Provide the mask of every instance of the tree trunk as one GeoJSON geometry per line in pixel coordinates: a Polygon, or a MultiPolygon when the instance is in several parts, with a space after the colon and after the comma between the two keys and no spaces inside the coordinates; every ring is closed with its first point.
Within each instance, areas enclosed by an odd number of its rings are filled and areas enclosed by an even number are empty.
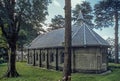
{"type": "MultiPolygon", "coordinates": [[[[11,45],[10,43],[10,51],[8,65],[8,69],[6,74],[5,77],[15,77],[19,76],[19,75],[16,70],[16,44],[12,43],[11,45]]],[[[12,40],[11,42],[13,42],[12,40]]]]}
{"type": "Polygon", "coordinates": [[[118,54],[119,56],[118,51],[118,11],[116,9],[115,14],[115,63],[119,63],[118,54]]]}
{"type": "Polygon", "coordinates": [[[17,16],[17,13],[15,16],[16,11],[15,8],[16,4],[16,0],[9,0],[5,1],[2,1],[1,3],[1,7],[2,7],[5,9],[2,11],[8,13],[6,14],[5,15],[5,19],[0,17],[0,22],[1,20],[0,26],[2,30],[3,34],[4,35],[6,39],[8,44],[9,44],[10,53],[9,54],[8,69],[6,74],[5,77],[15,77],[19,76],[19,75],[16,70],[16,42],[18,38],[18,33],[20,29],[21,14],[17,16]],[[6,26],[4,26],[6,23],[8,25],[6,26]],[[6,28],[6,27],[7,27],[7,31],[6,28]],[[4,22],[5,21],[7,22],[4,22]]]}
{"type": "Polygon", "coordinates": [[[65,51],[64,55],[65,53],[64,58],[64,62],[63,75],[63,81],[71,81],[71,0],[65,0],[65,51]]]}

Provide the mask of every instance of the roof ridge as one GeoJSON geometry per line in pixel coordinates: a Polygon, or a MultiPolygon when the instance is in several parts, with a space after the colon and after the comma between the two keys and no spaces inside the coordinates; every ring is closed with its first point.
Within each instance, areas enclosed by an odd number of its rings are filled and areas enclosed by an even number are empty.
{"type": "Polygon", "coordinates": [[[82,27],[80,26],[78,30],[72,35],[72,39],[76,36],[74,35],[78,35],[77,34],[82,27]]]}
{"type": "Polygon", "coordinates": [[[90,32],[100,45],[101,44],[102,44],[100,40],[99,42],[99,40],[92,31],[92,29],[90,29],[86,24],[86,26],[90,32]]]}
{"type": "MultiPolygon", "coordinates": [[[[110,45],[106,42],[103,41],[105,41],[102,37],[89,27],[89,25],[84,22],[83,22],[76,24],[72,25],[72,36],[71,34],[72,38],[71,36],[72,40],[72,47],[79,47],[94,46],[108,46],[110,45]]],[[[40,48],[55,48],[64,47],[64,36],[65,36],[64,34],[65,28],[63,28],[55,30],[50,33],[50,32],[45,34],[41,36],[41,35],[39,36],[35,39],[34,40],[29,47],[29,49],[40,48]]]]}
{"type": "Polygon", "coordinates": [[[84,45],[86,45],[87,44],[86,39],[86,32],[85,27],[85,23],[83,24],[84,26],[83,25],[84,29],[84,34],[83,32],[84,36],[83,38],[84,40],[84,45]]]}

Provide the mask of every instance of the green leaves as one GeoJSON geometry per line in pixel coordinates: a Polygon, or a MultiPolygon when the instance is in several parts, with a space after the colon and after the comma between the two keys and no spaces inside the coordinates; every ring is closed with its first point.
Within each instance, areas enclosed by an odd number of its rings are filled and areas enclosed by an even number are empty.
{"type": "Polygon", "coordinates": [[[49,30],[60,29],[58,28],[63,28],[65,24],[65,19],[61,16],[63,15],[58,15],[54,17],[54,19],[53,17],[51,21],[52,23],[50,25],[51,29],[50,27],[49,30]]]}
{"type": "Polygon", "coordinates": [[[0,48],[7,48],[7,45],[4,37],[3,36],[1,29],[0,27],[0,48]]]}
{"type": "Polygon", "coordinates": [[[76,21],[80,13],[80,10],[82,12],[84,20],[91,24],[94,24],[92,22],[93,16],[92,12],[92,8],[89,2],[85,1],[84,0],[82,4],[77,4],[73,10],[72,9],[73,16],[73,20],[76,21]]]}
{"type": "MultiPolygon", "coordinates": [[[[94,6],[94,9],[95,13],[94,11],[95,17],[96,28],[106,27],[113,26],[115,21],[114,20],[115,11],[117,11],[115,10],[120,11],[120,5],[119,7],[120,1],[118,0],[105,0],[101,1],[97,4],[94,6]]],[[[119,14],[119,19],[120,17],[120,13],[118,11],[119,14]]]]}
{"type": "Polygon", "coordinates": [[[22,13],[22,20],[26,22],[26,23],[30,23],[34,26],[40,27],[42,22],[44,22],[46,18],[46,15],[48,15],[47,8],[48,4],[48,0],[18,0],[17,3],[17,10],[20,11],[18,10],[23,10],[22,13]]]}

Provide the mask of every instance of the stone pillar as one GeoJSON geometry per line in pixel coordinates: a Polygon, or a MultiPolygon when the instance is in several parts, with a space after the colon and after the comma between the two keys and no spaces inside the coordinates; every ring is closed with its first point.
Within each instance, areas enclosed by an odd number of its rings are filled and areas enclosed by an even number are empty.
{"type": "Polygon", "coordinates": [[[58,48],[56,48],[56,61],[55,59],[56,63],[56,70],[58,70],[58,48]]]}
{"type": "Polygon", "coordinates": [[[42,67],[42,63],[41,56],[41,49],[39,50],[38,59],[38,66],[41,67],[42,67]]]}
{"type": "Polygon", "coordinates": [[[38,55],[37,56],[38,53],[36,49],[35,54],[35,65],[38,65],[37,61],[38,55]]]}
{"type": "Polygon", "coordinates": [[[47,48],[47,52],[46,56],[47,54],[46,65],[47,69],[49,69],[49,59],[48,50],[47,48]]]}
{"type": "Polygon", "coordinates": [[[32,59],[33,63],[33,66],[35,66],[35,49],[32,51],[34,51],[33,54],[33,61],[32,59]]]}

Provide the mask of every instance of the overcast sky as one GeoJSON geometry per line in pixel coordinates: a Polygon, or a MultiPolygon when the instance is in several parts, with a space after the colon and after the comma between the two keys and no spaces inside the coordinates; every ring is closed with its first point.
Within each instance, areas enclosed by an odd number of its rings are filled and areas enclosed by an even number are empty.
{"type": "MultiPolygon", "coordinates": [[[[64,16],[64,8],[63,10],[64,6],[64,1],[66,0],[52,0],[52,4],[49,4],[48,9],[49,16],[47,16],[47,18],[46,23],[49,24],[51,20],[51,18],[54,18],[54,16],[59,14],[60,15],[64,16]]],[[[114,38],[114,28],[112,27],[108,28],[104,28],[101,32],[101,30],[94,30],[105,39],[108,39],[106,38],[110,37],[114,38]]],[[[76,4],[79,4],[83,2],[81,1],[89,1],[90,2],[92,7],[93,7],[95,3],[99,3],[97,2],[101,0],[71,0],[72,10],[74,8],[76,4]]],[[[119,39],[120,42],[120,37],[119,39]]],[[[120,36],[120,34],[118,35],[120,36]]],[[[120,29],[119,30],[120,32],[120,29]]]]}

